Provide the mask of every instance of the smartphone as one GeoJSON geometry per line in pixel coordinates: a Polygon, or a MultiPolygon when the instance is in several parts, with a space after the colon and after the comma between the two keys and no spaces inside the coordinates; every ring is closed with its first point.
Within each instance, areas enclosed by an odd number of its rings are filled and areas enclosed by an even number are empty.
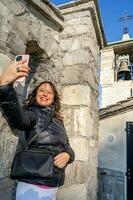
{"type": "MultiPolygon", "coordinates": [[[[26,60],[25,64],[28,65],[29,63],[29,55],[27,54],[23,55],[17,55],[15,58],[15,62],[20,62],[18,61],[26,60]]],[[[20,78],[15,81],[16,83],[19,82],[25,82],[25,78],[27,77],[22,77],[20,78]]]]}

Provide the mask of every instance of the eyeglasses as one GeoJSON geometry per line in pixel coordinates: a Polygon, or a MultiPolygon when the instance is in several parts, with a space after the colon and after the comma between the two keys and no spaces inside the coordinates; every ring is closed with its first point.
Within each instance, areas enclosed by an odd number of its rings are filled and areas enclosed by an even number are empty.
{"type": "Polygon", "coordinates": [[[45,93],[51,95],[53,94],[53,91],[42,89],[40,89],[39,92],[45,93]]]}

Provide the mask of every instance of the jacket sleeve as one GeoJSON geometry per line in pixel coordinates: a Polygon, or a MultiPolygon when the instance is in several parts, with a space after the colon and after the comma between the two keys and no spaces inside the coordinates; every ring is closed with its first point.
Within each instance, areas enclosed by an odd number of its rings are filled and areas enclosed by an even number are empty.
{"type": "Polygon", "coordinates": [[[67,136],[67,140],[65,144],[65,150],[64,151],[68,153],[70,155],[70,159],[68,163],[68,164],[73,162],[75,158],[75,154],[73,150],[70,145],[68,137],[67,136]]]}
{"type": "Polygon", "coordinates": [[[4,117],[7,121],[11,128],[14,128],[20,130],[26,130],[30,129],[33,124],[35,121],[35,113],[32,111],[28,110],[24,110],[20,105],[18,101],[17,95],[16,92],[13,87],[11,83],[10,85],[8,85],[0,86],[0,106],[3,112],[3,115],[4,117]]]}

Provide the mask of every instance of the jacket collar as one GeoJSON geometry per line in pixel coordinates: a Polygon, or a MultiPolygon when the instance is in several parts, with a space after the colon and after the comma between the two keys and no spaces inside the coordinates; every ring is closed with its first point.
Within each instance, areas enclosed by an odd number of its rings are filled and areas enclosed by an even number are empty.
{"type": "Polygon", "coordinates": [[[49,106],[45,107],[46,106],[40,106],[39,104],[35,103],[31,106],[34,107],[35,107],[41,110],[44,115],[46,115],[46,117],[52,117],[54,115],[55,109],[55,105],[53,104],[49,106]]]}

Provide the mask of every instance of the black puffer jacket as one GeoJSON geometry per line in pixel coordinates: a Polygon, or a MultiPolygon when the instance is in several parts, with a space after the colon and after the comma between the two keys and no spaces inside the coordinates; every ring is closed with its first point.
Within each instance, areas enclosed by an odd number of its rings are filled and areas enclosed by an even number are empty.
{"type": "MultiPolygon", "coordinates": [[[[70,154],[70,158],[69,163],[71,163],[74,159],[74,153],[71,147],[70,146],[66,132],[63,123],[58,119],[54,117],[52,119],[46,130],[42,130],[43,127],[46,120],[51,114],[51,107],[47,107],[47,108],[39,106],[40,105],[34,105],[24,110],[19,104],[16,93],[12,85],[8,85],[4,86],[0,86],[0,104],[2,109],[4,113],[4,116],[8,122],[11,128],[13,128],[24,131],[23,134],[25,134],[26,139],[27,139],[34,135],[42,129],[40,134],[31,145],[32,147],[39,148],[43,148],[52,150],[54,153],[56,155],[62,152],[66,152],[70,154]]],[[[55,186],[59,186],[63,185],[64,182],[65,170],[61,170],[60,173],[56,173],[51,179],[39,180],[33,180],[35,179],[29,180],[23,180],[26,182],[44,185],[55,186]]]]}

